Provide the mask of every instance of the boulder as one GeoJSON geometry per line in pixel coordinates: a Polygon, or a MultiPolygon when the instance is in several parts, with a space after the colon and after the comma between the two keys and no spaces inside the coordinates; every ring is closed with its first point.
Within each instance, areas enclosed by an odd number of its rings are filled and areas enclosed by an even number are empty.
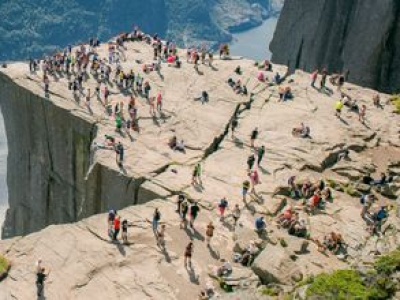
{"type": "Polygon", "coordinates": [[[272,283],[277,283],[286,284],[298,282],[303,279],[303,273],[290,257],[290,253],[280,246],[267,245],[267,246],[259,256],[255,260],[252,266],[252,270],[259,276],[261,281],[265,284],[272,283]]]}

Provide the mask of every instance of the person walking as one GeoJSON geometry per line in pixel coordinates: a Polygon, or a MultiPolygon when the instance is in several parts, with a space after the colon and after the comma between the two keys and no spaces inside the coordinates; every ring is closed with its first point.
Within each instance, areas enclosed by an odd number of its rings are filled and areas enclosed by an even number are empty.
{"type": "Polygon", "coordinates": [[[191,268],[192,268],[191,258],[192,258],[194,247],[194,245],[192,241],[191,240],[187,246],[186,246],[184,254],[184,265],[186,269],[188,265],[190,269],[191,268]]]}
{"type": "Polygon", "coordinates": [[[206,242],[208,248],[210,245],[211,238],[213,237],[215,228],[212,221],[209,221],[211,222],[207,225],[206,236],[206,242]]]}
{"type": "Polygon", "coordinates": [[[231,124],[231,138],[233,139],[237,128],[238,126],[238,120],[236,116],[235,116],[232,121],[231,124]]]}
{"type": "Polygon", "coordinates": [[[123,167],[124,153],[124,148],[121,142],[118,142],[118,143],[115,149],[116,153],[116,162],[118,166],[122,168],[123,167]]]}
{"type": "Polygon", "coordinates": [[[157,234],[159,222],[160,222],[161,216],[160,212],[159,212],[158,208],[156,208],[153,215],[152,226],[154,234],[157,234]]]}
{"type": "Polygon", "coordinates": [[[258,149],[257,158],[257,163],[258,167],[259,167],[265,154],[265,146],[263,145],[258,149]]]}

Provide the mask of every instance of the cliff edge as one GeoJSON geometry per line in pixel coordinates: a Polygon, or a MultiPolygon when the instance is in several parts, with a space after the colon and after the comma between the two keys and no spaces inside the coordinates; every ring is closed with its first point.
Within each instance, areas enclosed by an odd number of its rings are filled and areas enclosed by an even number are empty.
{"type": "Polygon", "coordinates": [[[400,91],[400,77],[396,71],[400,65],[400,54],[399,50],[400,42],[399,2],[395,0],[376,1],[372,0],[361,1],[351,0],[342,0],[338,1],[320,0],[316,1],[308,0],[302,1],[286,0],[281,14],[273,40],[269,46],[273,54],[272,59],[275,63],[288,64],[292,70],[301,69],[311,72],[315,69],[327,68],[329,72],[336,73],[350,71],[349,80],[354,83],[382,91],[393,93],[400,91]]]}
{"type": "MultiPolygon", "coordinates": [[[[88,107],[85,96],[98,85],[96,75],[88,72],[84,79],[84,91],[75,93],[68,88],[69,78],[66,72],[53,72],[49,77],[49,92],[45,96],[42,71],[30,72],[26,63],[11,64],[0,71],[0,103],[4,116],[9,145],[8,179],[10,203],[3,235],[11,238],[0,242],[0,252],[14,264],[8,278],[0,283],[0,298],[32,299],[34,292],[34,262],[41,257],[52,270],[44,292],[49,298],[66,299],[108,298],[127,299],[194,299],[211,278],[216,279],[215,269],[222,264],[220,259],[233,260],[234,255],[255,246],[253,260],[248,264],[232,263],[232,274],[213,282],[216,291],[226,299],[235,299],[236,294],[226,294],[219,286],[221,280],[237,291],[248,291],[249,299],[259,299],[258,285],[278,286],[282,292],[293,291],[296,284],[309,276],[352,266],[367,266],[378,256],[397,248],[400,235],[398,199],[400,192],[400,122],[388,95],[379,93],[381,105],[377,108],[372,101],[377,91],[346,83],[341,90],[358,105],[366,107],[365,121],[361,123],[353,105],[343,108],[340,119],[335,114],[335,104],[341,95],[329,82],[324,90],[310,88],[310,74],[300,71],[283,78],[279,86],[272,81],[275,73],[286,74],[287,67],[275,64],[272,71],[260,70],[252,61],[236,57],[225,59],[216,57],[211,65],[199,63],[198,69],[185,59],[187,50],[177,49],[182,64],[180,69],[161,59],[161,70],[143,72],[144,64],[153,69],[153,47],[145,42],[128,41],[117,50],[120,62],[111,64],[115,72],[116,64],[129,75],[131,69],[151,85],[150,96],[163,95],[162,109],[154,111],[143,93],[123,84],[113,71],[109,81],[102,84],[100,95],[92,97],[88,107]],[[367,224],[360,214],[364,206],[359,202],[362,193],[373,193],[377,199],[369,208],[372,215],[383,206],[388,207],[388,217],[376,235],[366,230],[367,224]],[[110,209],[117,209],[121,218],[131,221],[127,244],[109,240],[106,213],[110,209]],[[177,196],[181,193],[201,207],[194,228],[180,229],[181,219],[175,211],[177,196]],[[258,181],[243,199],[243,183],[250,180],[247,161],[250,154],[257,154],[263,144],[266,150],[263,159],[251,169],[258,172],[258,181]],[[125,126],[117,133],[115,110],[128,121],[131,96],[135,97],[139,132],[125,126]],[[323,255],[319,246],[331,232],[341,233],[345,244],[345,254],[328,251],[323,255]],[[156,244],[151,224],[154,208],[160,209],[162,222],[166,227],[166,250],[156,244]],[[280,222],[280,216],[291,209],[305,235],[296,235],[280,222]],[[107,134],[125,146],[125,159],[122,167],[117,165],[115,149],[108,146],[107,134]],[[328,187],[332,194],[310,212],[314,192],[318,194],[321,185],[324,180],[324,192],[328,187]],[[193,265],[190,269],[183,266],[184,249],[190,240],[194,241],[193,265]],[[391,181],[377,186],[362,183],[366,176],[378,177],[383,172],[391,176],[391,181]],[[167,145],[173,135],[186,144],[186,152],[175,151],[167,145]],[[193,169],[199,162],[202,166],[202,184],[192,184],[193,169]],[[228,83],[228,78],[247,86],[248,94],[236,93],[228,83]],[[259,235],[254,230],[255,220],[262,216],[266,219],[267,229],[259,235]],[[211,220],[216,228],[210,246],[205,245],[206,229],[211,220]],[[225,218],[220,218],[219,203],[225,196],[230,204],[225,218]],[[299,197],[292,193],[287,180],[293,176],[296,189],[305,194],[299,197]],[[110,111],[103,103],[104,84],[110,91],[110,111]],[[305,137],[292,133],[303,123],[310,129],[305,137]],[[282,102],[282,88],[291,88],[291,98],[282,102]],[[239,205],[240,215],[236,224],[231,214],[235,205],[239,205]],[[250,135],[256,126],[260,131],[251,147],[250,135]],[[232,134],[231,126],[234,115],[239,124],[232,134]],[[201,102],[202,91],[208,92],[208,101],[201,102]],[[304,185],[315,191],[309,195],[304,185]],[[260,72],[267,78],[259,81],[260,72]],[[234,72],[239,64],[242,72],[234,72]]],[[[109,45],[102,45],[96,49],[98,57],[108,65],[109,45]]]]}

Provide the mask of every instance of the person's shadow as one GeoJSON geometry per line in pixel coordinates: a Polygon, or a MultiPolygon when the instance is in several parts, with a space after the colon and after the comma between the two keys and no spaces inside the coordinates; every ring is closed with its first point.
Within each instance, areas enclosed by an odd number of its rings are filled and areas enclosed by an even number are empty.
{"type": "Polygon", "coordinates": [[[118,240],[114,240],[116,241],[111,242],[116,245],[117,248],[121,255],[126,256],[126,252],[124,248],[124,245],[118,240]]]}
{"type": "Polygon", "coordinates": [[[219,252],[215,251],[211,246],[210,244],[208,247],[210,254],[213,259],[218,260],[220,259],[220,255],[219,252]]]}
{"type": "Polygon", "coordinates": [[[187,272],[189,276],[190,282],[194,284],[198,285],[200,284],[199,280],[199,276],[197,276],[192,266],[188,269],[187,268],[187,272]]]}

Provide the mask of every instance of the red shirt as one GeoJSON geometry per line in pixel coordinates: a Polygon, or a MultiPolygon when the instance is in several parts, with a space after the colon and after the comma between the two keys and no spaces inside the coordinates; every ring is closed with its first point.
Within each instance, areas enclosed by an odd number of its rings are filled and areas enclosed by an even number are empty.
{"type": "Polygon", "coordinates": [[[121,225],[120,219],[118,218],[117,217],[114,221],[114,228],[115,230],[119,230],[121,225]]]}

